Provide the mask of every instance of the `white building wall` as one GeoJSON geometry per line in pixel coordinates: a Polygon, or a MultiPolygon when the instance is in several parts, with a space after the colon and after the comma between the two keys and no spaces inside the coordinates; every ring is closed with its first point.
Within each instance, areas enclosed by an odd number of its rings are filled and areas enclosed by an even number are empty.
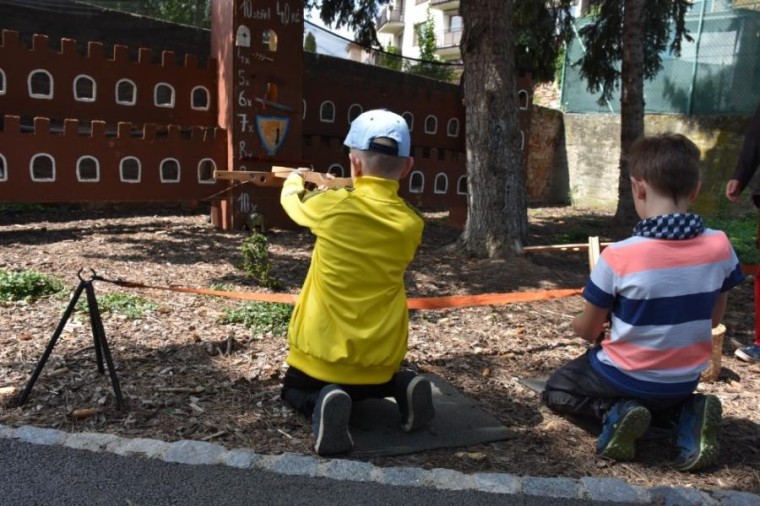
{"type": "Polygon", "coordinates": [[[428,9],[430,10],[435,27],[436,37],[445,28],[443,11],[436,9],[430,9],[430,1],[425,1],[418,4],[416,0],[396,0],[396,5],[403,3],[404,19],[404,27],[403,32],[400,32],[400,42],[394,39],[399,39],[399,34],[378,34],[378,37],[384,48],[390,43],[395,47],[400,47],[403,56],[411,58],[419,58],[420,54],[420,48],[414,45],[414,25],[421,23],[425,23],[427,19],[428,9]]]}

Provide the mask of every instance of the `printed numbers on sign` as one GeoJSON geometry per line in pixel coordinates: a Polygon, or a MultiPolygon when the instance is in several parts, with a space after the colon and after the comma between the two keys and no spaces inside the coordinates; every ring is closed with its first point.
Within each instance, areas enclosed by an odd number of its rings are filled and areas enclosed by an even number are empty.
{"type": "Polygon", "coordinates": [[[290,23],[296,23],[300,22],[300,12],[296,11],[291,11],[289,4],[285,2],[281,5],[279,1],[277,1],[276,6],[276,12],[279,17],[282,24],[286,25],[290,23]]]}
{"type": "Polygon", "coordinates": [[[247,114],[243,113],[238,113],[237,115],[240,119],[240,129],[242,133],[256,133],[254,126],[254,124],[250,123],[247,117],[247,114]]]}
{"type": "Polygon", "coordinates": [[[239,69],[238,72],[238,84],[241,86],[245,86],[250,85],[250,81],[246,78],[246,71],[243,69],[239,69]]]}
{"type": "Polygon", "coordinates": [[[238,99],[239,106],[244,107],[248,107],[252,106],[252,101],[246,97],[245,96],[245,91],[240,91],[238,99]]]}
{"type": "Polygon", "coordinates": [[[240,4],[240,9],[242,10],[244,18],[250,18],[252,15],[253,11],[253,7],[252,0],[243,0],[240,4]]]}
{"type": "Polygon", "coordinates": [[[247,150],[246,147],[246,142],[241,140],[239,143],[239,158],[242,159],[251,158],[253,155],[253,153],[247,150]]]}

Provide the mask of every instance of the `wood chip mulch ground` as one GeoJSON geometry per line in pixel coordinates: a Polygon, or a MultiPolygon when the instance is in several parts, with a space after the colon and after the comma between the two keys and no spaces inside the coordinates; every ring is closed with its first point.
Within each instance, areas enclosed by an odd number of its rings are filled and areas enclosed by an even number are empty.
{"type": "MultiPolygon", "coordinates": [[[[108,376],[97,374],[92,334],[87,314],[78,312],[69,320],[26,405],[15,407],[10,403],[27,382],[63,314],[82,268],[102,276],[158,285],[176,285],[203,288],[222,286],[235,290],[263,292],[236,267],[245,233],[214,230],[204,213],[180,209],[108,209],[48,208],[0,213],[0,269],[38,271],[61,279],[68,293],[25,304],[5,302],[0,304],[0,423],[11,426],[27,424],[74,432],[92,431],[165,440],[194,439],[271,454],[286,452],[312,454],[311,424],[286,406],[278,397],[286,349],[283,335],[256,335],[240,324],[224,325],[218,321],[224,310],[244,303],[236,300],[156,290],[125,289],[99,280],[93,284],[99,298],[110,292],[135,292],[157,305],[142,318],[134,321],[119,314],[103,313],[103,322],[128,408],[118,411],[108,376]]],[[[724,408],[719,465],[700,474],[683,474],[671,468],[672,441],[656,437],[641,442],[635,462],[615,463],[595,455],[595,430],[551,413],[520,380],[545,377],[564,362],[582,353],[587,347],[570,329],[571,317],[583,307],[579,296],[532,303],[412,312],[408,364],[421,371],[437,373],[501,421],[514,436],[499,443],[370,460],[374,465],[453,469],[465,472],[505,472],[522,476],[617,477],[642,486],[691,486],[703,489],[729,489],[760,493],[760,364],[748,364],[733,358],[735,347],[753,340],[753,286],[750,279],[730,294],[721,374],[717,381],[700,385],[700,390],[718,395],[724,408]]],[[[583,287],[588,271],[586,252],[542,253],[511,260],[479,260],[466,257],[455,245],[458,232],[445,226],[445,213],[429,213],[423,245],[406,278],[410,297],[490,293],[583,287]]],[[[599,235],[604,241],[623,238],[631,227],[611,227],[609,216],[571,207],[530,209],[530,244],[557,244],[573,237],[599,235]]],[[[267,233],[274,276],[282,282],[284,292],[297,293],[306,274],[313,240],[306,231],[271,230],[267,233]]]]}

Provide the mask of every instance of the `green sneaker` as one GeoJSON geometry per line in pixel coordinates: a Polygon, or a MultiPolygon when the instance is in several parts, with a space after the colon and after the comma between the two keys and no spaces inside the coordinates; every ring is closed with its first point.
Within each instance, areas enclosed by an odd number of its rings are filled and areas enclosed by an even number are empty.
{"type": "Polygon", "coordinates": [[[718,398],[713,395],[694,394],[684,404],[682,408],[679,421],[676,445],[679,452],[674,463],[675,468],[682,471],[695,471],[713,464],[718,461],[719,453],[718,435],[722,419],[722,407],[718,398]]]}
{"type": "Polygon", "coordinates": [[[602,432],[597,442],[597,454],[618,461],[626,461],[635,458],[635,441],[644,434],[648,428],[651,421],[651,414],[649,410],[634,400],[618,401],[604,416],[602,432]]]}

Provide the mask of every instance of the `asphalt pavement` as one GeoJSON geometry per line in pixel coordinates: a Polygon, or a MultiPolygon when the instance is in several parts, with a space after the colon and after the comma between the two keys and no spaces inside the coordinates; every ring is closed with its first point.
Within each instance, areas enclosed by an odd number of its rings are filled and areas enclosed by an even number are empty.
{"type": "Polygon", "coordinates": [[[503,473],[466,474],[450,470],[395,467],[385,468],[357,460],[323,458],[293,454],[263,455],[244,449],[228,449],[216,444],[185,440],[172,443],[148,439],[131,439],[100,433],[73,433],[29,426],[16,428],[0,425],[0,506],[31,505],[122,505],[129,506],[198,505],[411,505],[552,505],[632,504],[750,506],[760,506],[760,496],[736,491],[701,491],[693,488],[663,487],[648,489],[632,485],[617,479],[595,478],[554,478],[520,477],[503,473]]]}

